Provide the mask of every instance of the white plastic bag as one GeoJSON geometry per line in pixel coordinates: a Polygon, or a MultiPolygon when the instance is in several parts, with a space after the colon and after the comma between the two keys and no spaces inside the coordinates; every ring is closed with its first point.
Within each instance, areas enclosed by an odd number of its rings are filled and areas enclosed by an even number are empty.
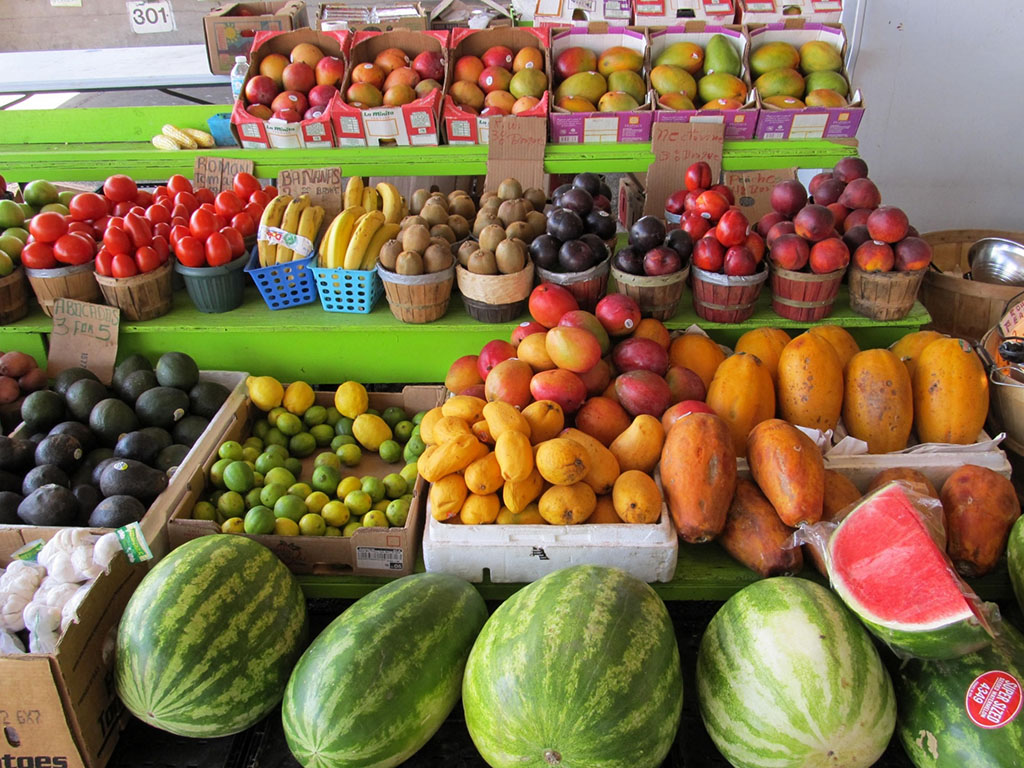
{"type": "Polygon", "coordinates": [[[0,655],[23,654],[26,652],[24,646],[19,638],[15,635],[4,630],[0,629],[0,655]]]}
{"type": "Polygon", "coordinates": [[[34,563],[16,560],[9,564],[0,576],[0,629],[15,632],[25,629],[23,618],[23,610],[31,601],[46,573],[45,569],[34,563]]]}

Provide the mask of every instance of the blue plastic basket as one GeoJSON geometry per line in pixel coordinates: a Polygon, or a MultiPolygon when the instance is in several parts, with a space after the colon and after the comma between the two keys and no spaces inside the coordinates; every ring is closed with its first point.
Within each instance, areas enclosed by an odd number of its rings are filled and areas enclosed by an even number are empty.
{"type": "Polygon", "coordinates": [[[252,278],[269,308],[275,310],[312,303],[317,298],[315,281],[310,267],[316,258],[316,252],[304,259],[259,268],[257,251],[255,247],[245,270],[252,278]]]}
{"type": "Polygon", "coordinates": [[[211,116],[207,119],[207,123],[209,130],[215,141],[216,147],[237,147],[238,143],[231,131],[230,124],[230,113],[220,113],[211,116]]]}
{"type": "Polygon", "coordinates": [[[352,270],[321,268],[312,267],[312,271],[314,275],[321,302],[325,311],[366,314],[370,312],[383,295],[384,291],[382,282],[376,270],[352,270]]]}

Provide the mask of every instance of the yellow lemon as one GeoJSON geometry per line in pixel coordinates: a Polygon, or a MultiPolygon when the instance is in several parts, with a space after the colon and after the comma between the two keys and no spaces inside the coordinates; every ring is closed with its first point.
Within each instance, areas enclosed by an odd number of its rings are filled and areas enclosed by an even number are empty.
{"type": "Polygon", "coordinates": [[[326,525],[324,519],[318,514],[311,513],[302,517],[299,522],[299,528],[302,535],[311,536],[324,536],[326,529],[326,525]]]}
{"type": "Polygon", "coordinates": [[[242,518],[238,517],[232,517],[224,521],[221,529],[223,533],[244,533],[244,522],[242,518]]]}
{"type": "Polygon", "coordinates": [[[338,499],[344,499],[347,494],[353,491],[358,491],[362,489],[362,484],[360,478],[353,476],[347,476],[340,481],[337,490],[337,495],[338,499]]]}
{"type": "Polygon", "coordinates": [[[299,535],[299,525],[295,521],[288,518],[279,518],[281,517],[275,519],[274,528],[274,532],[276,535],[287,536],[295,536],[299,535]]]}
{"type": "Polygon", "coordinates": [[[358,382],[348,381],[339,386],[336,392],[334,401],[336,409],[345,417],[354,419],[361,414],[365,413],[368,407],[368,395],[364,386],[358,382]]]}
{"type": "Polygon", "coordinates": [[[392,438],[392,430],[380,416],[363,413],[356,417],[353,426],[353,435],[364,448],[371,451],[378,451],[382,443],[392,438]]]}
{"type": "Polygon", "coordinates": [[[284,388],[278,380],[270,376],[260,376],[256,377],[250,376],[246,382],[250,399],[261,410],[267,412],[281,405],[284,395],[284,388]]]}
{"type": "Polygon", "coordinates": [[[319,491],[314,491],[305,498],[305,504],[310,513],[320,514],[323,508],[331,501],[327,494],[319,491]]]}
{"type": "Polygon", "coordinates": [[[302,416],[314,403],[315,398],[314,393],[310,385],[303,381],[297,381],[292,383],[285,389],[282,402],[285,408],[294,415],[302,416]]]}

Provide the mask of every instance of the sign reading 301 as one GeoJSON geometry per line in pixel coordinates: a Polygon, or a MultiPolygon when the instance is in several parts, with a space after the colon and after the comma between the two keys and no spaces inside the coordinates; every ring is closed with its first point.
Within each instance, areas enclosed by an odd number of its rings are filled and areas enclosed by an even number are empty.
{"type": "Polygon", "coordinates": [[[141,34],[171,32],[176,30],[171,0],[130,0],[126,4],[128,11],[130,24],[134,33],[141,34]]]}

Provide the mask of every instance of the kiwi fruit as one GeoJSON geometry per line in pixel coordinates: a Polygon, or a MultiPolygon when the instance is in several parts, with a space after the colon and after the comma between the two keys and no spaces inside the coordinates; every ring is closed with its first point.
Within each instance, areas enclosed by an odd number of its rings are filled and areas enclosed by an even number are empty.
{"type": "Polygon", "coordinates": [[[497,265],[495,255],[492,251],[480,248],[475,251],[470,257],[468,262],[467,269],[471,272],[478,274],[489,275],[494,275],[498,274],[497,265]]]}
{"type": "Polygon", "coordinates": [[[428,226],[433,226],[446,223],[448,218],[448,213],[446,208],[439,204],[431,200],[423,208],[420,215],[426,221],[428,226]]]}
{"type": "Polygon", "coordinates": [[[400,253],[397,258],[395,271],[399,274],[406,275],[421,275],[424,271],[424,265],[423,260],[419,253],[409,250],[405,250],[400,253]]]}
{"type": "Polygon", "coordinates": [[[470,226],[468,221],[464,216],[457,214],[453,214],[449,216],[448,224],[455,236],[456,241],[464,239],[469,236],[470,226]]]}
{"type": "Polygon", "coordinates": [[[538,211],[531,211],[527,213],[526,222],[531,226],[534,237],[540,236],[546,232],[547,223],[547,219],[545,215],[538,211]]]}
{"type": "Polygon", "coordinates": [[[409,202],[409,209],[412,214],[418,214],[423,207],[429,197],[430,193],[427,189],[421,188],[414,191],[411,196],[409,202]]]}
{"type": "Polygon", "coordinates": [[[507,178],[500,183],[498,187],[497,194],[498,198],[504,201],[512,200],[523,197],[523,190],[519,181],[512,178],[507,178]]]}
{"type": "Polygon", "coordinates": [[[525,221],[526,213],[523,206],[519,200],[510,200],[502,202],[498,211],[498,218],[506,228],[510,224],[517,221],[525,221]]]}
{"type": "Polygon", "coordinates": [[[524,241],[518,238],[508,238],[510,241],[515,243],[520,246],[525,254],[529,254],[529,245],[524,241]]]}
{"type": "Polygon", "coordinates": [[[408,215],[401,220],[400,225],[401,230],[405,230],[410,226],[417,224],[427,226],[427,222],[421,217],[417,215],[408,215]]]}
{"type": "Polygon", "coordinates": [[[403,251],[413,251],[422,254],[430,243],[430,232],[425,225],[416,224],[407,228],[402,234],[402,245],[403,251]]]}
{"type": "Polygon", "coordinates": [[[507,226],[505,230],[507,239],[518,239],[527,243],[533,240],[535,236],[533,226],[527,222],[519,221],[514,221],[507,226]]]}
{"type": "Polygon", "coordinates": [[[472,231],[474,236],[479,237],[482,231],[487,227],[493,225],[501,226],[497,218],[485,213],[479,213],[474,221],[472,231]]]}
{"type": "Polygon", "coordinates": [[[503,274],[512,274],[520,271],[525,267],[526,261],[525,255],[526,251],[515,241],[509,240],[504,240],[498,244],[497,250],[495,252],[495,261],[499,272],[503,274]]]}
{"type": "Polygon", "coordinates": [[[498,197],[494,197],[481,205],[480,210],[488,212],[493,216],[497,216],[497,212],[502,202],[498,197]]]}
{"type": "Polygon", "coordinates": [[[436,201],[440,205],[447,211],[449,206],[448,198],[442,193],[436,191],[431,193],[430,197],[428,199],[426,205],[436,201]]]}
{"type": "Polygon", "coordinates": [[[540,188],[532,187],[527,189],[523,193],[523,197],[531,202],[534,211],[543,212],[547,199],[546,194],[540,188]]]}
{"type": "Polygon", "coordinates": [[[449,207],[449,215],[459,215],[470,221],[476,215],[476,208],[471,198],[467,196],[461,196],[455,198],[451,203],[449,207]]]}
{"type": "Polygon", "coordinates": [[[499,224],[492,224],[481,231],[479,235],[479,247],[484,250],[494,252],[499,242],[503,241],[506,237],[505,231],[499,224]]]}
{"type": "Polygon", "coordinates": [[[453,263],[453,259],[450,248],[440,246],[435,244],[428,247],[423,256],[423,267],[426,273],[433,273],[442,271],[451,267],[453,263]]]}
{"type": "Polygon", "coordinates": [[[432,227],[431,226],[430,233],[433,238],[439,237],[449,242],[447,243],[454,243],[457,238],[455,233],[451,227],[446,223],[444,224],[439,224],[432,227]]]}
{"type": "Polygon", "coordinates": [[[387,270],[395,271],[398,256],[403,250],[402,244],[399,240],[393,239],[384,243],[379,254],[379,261],[387,270]]]}
{"type": "Polygon", "coordinates": [[[480,198],[480,205],[483,206],[488,200],[497,198],[496,192],[485,192],[480,198]]]}
{"type": "Polygon", "coordinates": [[[478,243],[470,240],[466,240],[459,247],[457,254],[457,259],[460,265],[464,267],[468,267],[469,260],[470,256],[480,247],[478,243]]]}

